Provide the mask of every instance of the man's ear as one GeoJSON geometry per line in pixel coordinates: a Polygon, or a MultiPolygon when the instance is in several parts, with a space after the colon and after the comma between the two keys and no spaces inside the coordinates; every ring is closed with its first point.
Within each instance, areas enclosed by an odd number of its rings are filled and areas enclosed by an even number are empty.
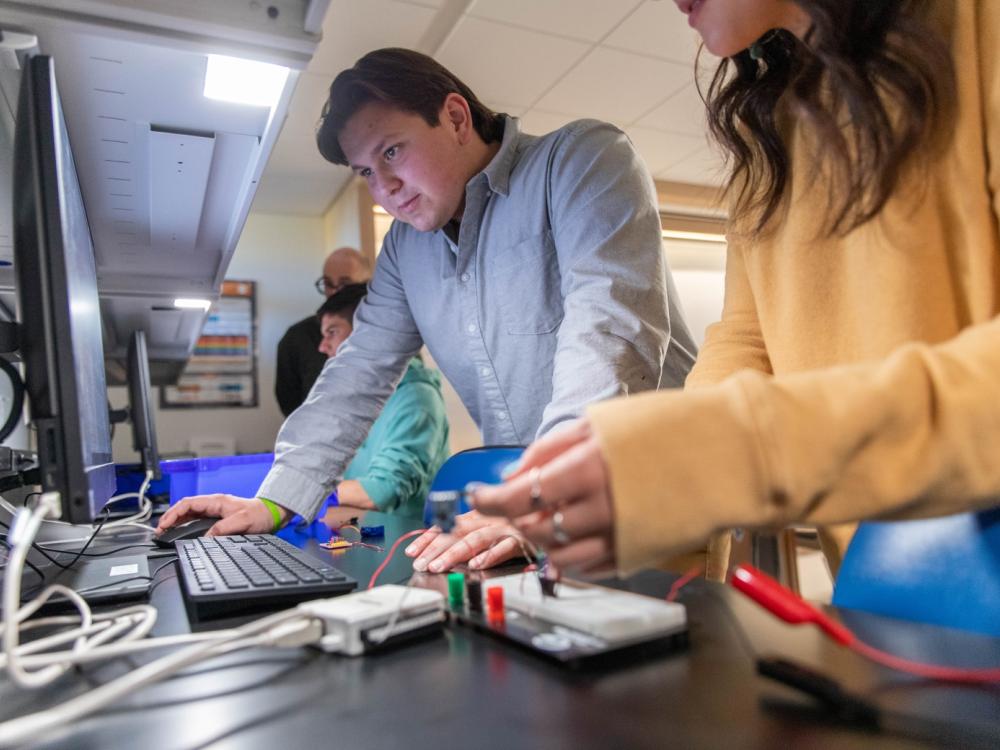
{"type": "Polygon", "coordinates": [[[441,125],[447,127],[450,133],[454,133],[459,143],[463,145],[468,142],[475,133],[470,110],[467,100],[459,94],[454,92],[448,94],[443,103],[439,116],[441,125]]]}

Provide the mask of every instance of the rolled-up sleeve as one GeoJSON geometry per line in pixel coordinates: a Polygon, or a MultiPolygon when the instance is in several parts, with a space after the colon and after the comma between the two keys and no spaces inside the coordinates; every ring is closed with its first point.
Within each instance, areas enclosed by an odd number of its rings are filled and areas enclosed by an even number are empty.
{"type": "Polygon", "coordinates": [[[367,295],[355,314],[354,331],[335,357],[328,362],[303,405],[286,420],[279,432],[275,448],[275,463],[256,494],[308,518],[313,517],[363,441],[380,411],[404,373],[408,362],[421,347],[422,341],[411,313],[398,269],[394,234],[391,230],[383,245],[367,295]]]}

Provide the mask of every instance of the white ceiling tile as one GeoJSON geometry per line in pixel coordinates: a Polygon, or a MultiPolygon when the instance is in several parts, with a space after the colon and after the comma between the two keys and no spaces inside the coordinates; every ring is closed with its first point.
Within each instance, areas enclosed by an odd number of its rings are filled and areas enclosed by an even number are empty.
{"type": "MultiPolygon", "coordinates": [[[[698,34],[688,26],[686,16],[679,12],[675,4],[665,0],[655,1],[647,0],[601,43],[604,45],[684,63],[692,71],[700,41],[698,34]]],[[[702,53],[702,62],[713,68],[718,60],[706,51],[702,53]]]]}
{"type": "Polygon", "coordinates": [[[687,72],[683,65],[605,48],[597,48],[536,103],[542,109],[608,120],[620,125],[628,125],[685,84],[687,72]]]}
{"type": "Polygon", "coordinates": [[[655,173],[669,166],[685,159],[704,148],[705,144],[703,138],[694,136],[675,134],[668,134],[660,131],[637,127],[630,127],[625,131],[649,168],[650,172],[655,173]]]}
{"type": "Polygon", "coordinates": [[[476,0],[468,10],[468,15],[520,26],[542,32],[593,42],[599,41],[637,6],[637,0],[476,0]]]}
{"type": "Polygon", "coordinates": [[[703,146],[681,161],[666,168],[655,174],[658,178],[690,183],[717,186],[723,184],[726,175],[723,161],[718,154],[707,146],[703,146]]]}
{"type": "Polygon", "coordinates": [[[642,127],[656,129],[668,132],[702,136],[707,135],[708,129],[706,117],[706,107],[693,82],[670,97],[661,105],[638,120],[636,124],[642,127]]]}
{"type": "Polygon", "coordinates": [[[543,135],[551,132],[578,118],[576,116],[551,113],[536,109],[531,109],[520,118],[520,124],[522,132],[534,135],[543,135]]]}
{"type": "Polygon", "coordinates": [[[353,65],[355,61],[369,51],[385,47],[401,47],[414,48],[430,26],[438,11],[431,7],[393,0],[332,0],[323,23],[323,39],[308,67],[308,71],[332,76],[353,65]]]}
{"type": "Polygon", "coordinates": [[[436,57],[485,100],[496,100],[522,106],[530,105],[569,69],[589,49],[586,44],[470,17],[461,20],[436,57]]]}

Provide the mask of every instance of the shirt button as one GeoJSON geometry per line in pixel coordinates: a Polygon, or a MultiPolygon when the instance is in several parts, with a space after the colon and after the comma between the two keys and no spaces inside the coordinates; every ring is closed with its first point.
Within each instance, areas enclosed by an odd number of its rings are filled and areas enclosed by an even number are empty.
{"type": "Polygon", "coordinates": [[[476,332],[477,328],[476,324],[470,323],[467,327],[467,331],[470,333],[474,333],[476,332]]]}
{"type": "Polygon", "coordinates": [[[497,419],[500,421],[504,421],[508,418],[506,412],[502,411],[498,411],[496,414],[497,419]]]}
{"type": "Polygon", "coordinates": [[[460,278],[462,282],[466,282],[470,281],[471,277],[471,275],[467,272],[462,274],[460,278]]]}
{"type": "Polygon", "coordinates": [[[480,372],[482,376],[487,377],[490,375],[490,368],[485,366],[482,366],[480,372]]]}

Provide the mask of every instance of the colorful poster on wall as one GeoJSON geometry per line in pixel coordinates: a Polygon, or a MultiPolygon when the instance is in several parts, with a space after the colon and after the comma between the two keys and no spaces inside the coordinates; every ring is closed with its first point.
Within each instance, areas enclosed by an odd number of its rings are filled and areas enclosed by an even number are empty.
{"type": "Polygon", "coordinates": [[[160,391],[160,408],[257,407],[258,401],[255,285],[253,281],[227,281],[223,282],[221,297],[211,307],[192,355],[176,385],[162,387],[160,391]]]}

